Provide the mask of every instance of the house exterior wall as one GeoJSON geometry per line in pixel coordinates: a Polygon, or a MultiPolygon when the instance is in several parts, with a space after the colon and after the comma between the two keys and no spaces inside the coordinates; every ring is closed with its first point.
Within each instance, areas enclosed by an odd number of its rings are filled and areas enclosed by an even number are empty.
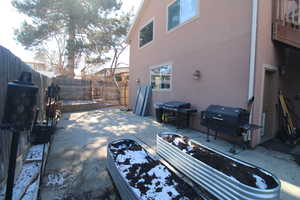
{"type": "MultiPolygon", "coordinates": [[[[199,0],[199,16],[191,21],[170,32],[166,31],[167,17],[167,5],[171,3],[171,0],[166,0],[160,1],[151,1],[140,17],[130,38],[130,79],[129,83],[130,91],[130,106],[133,107],[138,85],[150,85],[150,67],[166,63],[172,63],[172,91],[153,91],[152,98],[152,102],[158,102],[175,100],[191,102],[192,106],[196,108],[200,111],[206,109],[208,105],[213,104],[228,106],[245,107],[247,102],[249,71],[250,39],[251,29],[251,1],[229,0],[199,0]],[[139,28],[148,23],[154,17],[154,39],[151,44],[143,48],[138,48],[138,36],[139,28]],[[194,80],[192,74],[198,69],[201,73],[201,80],[194,80]],[[135,81],[139,79],[139,84],[135,81]]],[[[199,117],[193,118],[193,128],[199,128],[199,117]]]]}
{"type": "MultiPolygon", "coordinates": [[[[282,49],[275,46],[274,42],[272,40],[272,0],[265,0],[263,1],[259,1],[258,16],[257,42],[256,59],[255,81],[254,94],[255,98],[253,110],[253,118],[252,122],[256,124],[262,125],[262,117],[261,119],[263,108],[264,81],[265,79],[265,65],[271,65],[277,68],[282,62],[282,49]]],[[[252,140],[252,146],[255,146],[261,142],[260,130],[254,132],[252,140]]],[[[272,103],[275,105],[275,102],[269,102],[272,103]]],[[[276,101],[276,99],[273,100],[276,101]]]]}

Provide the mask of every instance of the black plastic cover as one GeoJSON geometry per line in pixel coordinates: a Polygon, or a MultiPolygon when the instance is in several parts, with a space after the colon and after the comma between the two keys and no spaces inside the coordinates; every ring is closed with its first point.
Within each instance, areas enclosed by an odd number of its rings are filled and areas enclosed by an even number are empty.
{"type": "Polygon", "coordinates": [[[10,125],[12,127],[16,129],[29,129],[32,124],[34,117],[34,108],[37,103],[37,99],[38,87],[31,83],[31,76],[26,75],[26,79],[23,73],[18,81],[9,82],[7,86],[7,93],[4,114],[2,123],[6,125],[10,125]]]}

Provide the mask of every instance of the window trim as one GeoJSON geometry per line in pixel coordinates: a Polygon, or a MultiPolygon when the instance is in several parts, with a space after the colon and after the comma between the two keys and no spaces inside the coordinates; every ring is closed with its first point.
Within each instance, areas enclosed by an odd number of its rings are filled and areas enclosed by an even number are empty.
{"type": "Polygon", "coordinates": [[[152,85],[152,76],[151,78],[152,71],[153,69],[158,68],[163,66],[168,65],[171,67],[170,85],[170,88],[166,89],[156,89],[152,88],[152,91],[157,92],[171,92],[173,89],[173,62],[165,62],[167,63],[158,64],[160,65],[150,66],[149,69],[149,75],[150,73],[149,80],[151,87],[152,85]]]}
{"type": "Polygon", "coordinates": [[[142,49],[153,43],[153,42],[155,39],[155,17],[150,18],[144,25],[143,25],[139,28],[138,35],[138,48],[141,49],[142,49]],[[147,43],[142,46],[140,46],[140,33],[142,29],[151,23],[152,21],[153,23],[153,37],[151,41],[147,43]]]}
{"type": "Polygon", "coordinates": [[[166,12],[166,33],[170,33],[182,27],[183,26],[196,20],[200,17],[200,0],[196,0],[196,15],[182,23],[181,23],[175,27],[169,30],[168,28],[169,22],[169,7],[177,1],[178,0],[173,0],[173,1],[168,4],[167,3],[166,12]]]}

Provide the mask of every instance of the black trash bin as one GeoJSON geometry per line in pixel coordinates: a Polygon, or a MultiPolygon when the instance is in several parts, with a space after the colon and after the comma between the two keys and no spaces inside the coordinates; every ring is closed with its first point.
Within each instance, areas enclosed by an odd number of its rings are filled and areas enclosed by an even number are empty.
{"type": "Polygon", "coordinates": [[[47,125],[47,123],[36,123],[33,127],[32,131],[30,135],[30,140],[31,144],[35,145],[40,144],[46,144],[46,143],[50,142],[51,137],[54,131],[50,124],[47,125]]]}
{"type": "Polygon", "coordinates": [[[160,123],[164,122],[163,121],[162,116],[163,118],[163,107],[164,103],[155,103],[154,105],[156,117],[156,121],[160,123]]]}

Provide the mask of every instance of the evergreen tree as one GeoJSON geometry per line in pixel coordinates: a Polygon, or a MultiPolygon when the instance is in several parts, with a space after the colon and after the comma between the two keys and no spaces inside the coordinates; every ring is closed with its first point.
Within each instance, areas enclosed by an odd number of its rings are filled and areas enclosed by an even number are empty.
{"type": "Polygon", "coordinates": [[[65,34],[67,39],[66,45],[67,67],[70,76],[74,77],[75,60],[76,56],[86,53],[86,55],[93,55],[93,61],[102,62],[103,54],[111,50],[121,39],[125,37],[129,23],[129,15],[120,11],[122,4],[120,0],[13,0],[12,5],[21,13],[29,17],[25,19],[20,28],[15,30],[16,40],[28,49],[35,50],[45,43],[50,42],[57,35],[65,34]]]}

